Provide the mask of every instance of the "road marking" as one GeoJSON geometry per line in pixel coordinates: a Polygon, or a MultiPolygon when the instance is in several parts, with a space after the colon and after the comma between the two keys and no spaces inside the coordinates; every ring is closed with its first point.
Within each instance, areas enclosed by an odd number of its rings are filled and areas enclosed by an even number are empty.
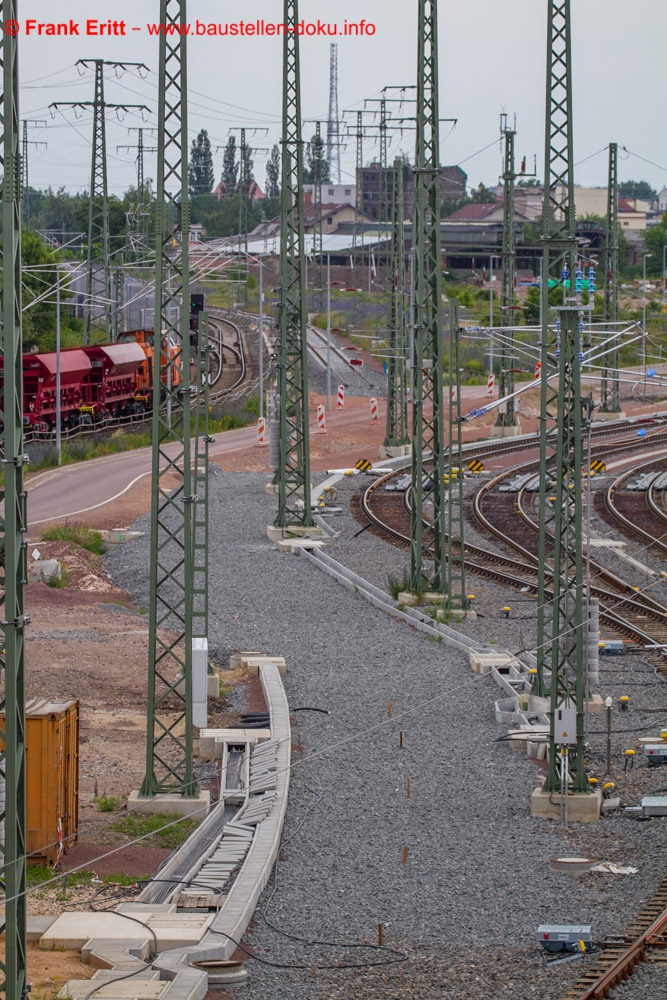
{"type": "Polygon", "coordinates": [[[28,522],[28,527],[36,525],[57,519],[73,517],[103,506],[114,501],[123,495],[136,483],[142,478],[152,473],[149,470],[135,477],[123,490],[113,496],[94,505],[72,512],[57,514],[38,520],[28,522]]]}

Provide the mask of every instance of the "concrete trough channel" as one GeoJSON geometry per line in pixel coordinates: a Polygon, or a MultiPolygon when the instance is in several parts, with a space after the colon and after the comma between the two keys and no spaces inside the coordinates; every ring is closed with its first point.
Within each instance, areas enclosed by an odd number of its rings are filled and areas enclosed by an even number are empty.
{"type": "Polygon", "coordinates": [[[103,987],[105,1000],[125,1000],[135,996],[151,1000],[202,1000],[211,986],[233,986],[248,977],[241,963],[232,963],[232,957],[247,928],[277,857],[288,798],[291,751],[289,711],[278,664],[263,656],[258,672],[270,718],[270,731],[201,730],[211,758],[222,757],[220,799],[200,826],[158,871],[134,902],[121,904],[111,913],[66,913],[50,922],[40,939],[40,948],[80,947],[83,961],[97,965],[99,971],[89,980],[70,980],[58,995],[61,999],[87,997],[91,990],[103,987]]]}

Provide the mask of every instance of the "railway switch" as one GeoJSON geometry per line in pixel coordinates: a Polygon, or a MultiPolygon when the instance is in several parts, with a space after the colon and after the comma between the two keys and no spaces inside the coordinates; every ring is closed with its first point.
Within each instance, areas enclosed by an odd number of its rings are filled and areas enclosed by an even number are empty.
{"type": "Polygon", "coordinates": [[[538,939],[543,949],[551,953],[563,951],[575,953],[585,953],[592,943],[592,931],[590,925],[558,925],[542,924],[537,929],[538,939]]]}
{"type": "Polygon", "coordinates": [[[648,766],[659,766],[667,763],[667,743],[660,743],[658,744],[646,744],[644,747],[644,754],[647,759],[648,766]]]}

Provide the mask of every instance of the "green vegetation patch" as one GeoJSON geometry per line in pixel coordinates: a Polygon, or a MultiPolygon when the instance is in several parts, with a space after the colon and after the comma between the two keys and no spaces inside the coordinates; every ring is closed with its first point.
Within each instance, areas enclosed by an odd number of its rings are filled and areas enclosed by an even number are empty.
{"type": "Polygon", "coordinates": [[[143,842],[145,846],[172,849],[179,847],[199,825],[199,821],[181,817],[176,813],[157,813],[146,815],[135,813],[130,813],[112,824],[112,829],[133,838],[148,837],[143,842]]]}
{"type": "Polygon", "coordinates": [[[73,543],[95,554],[102,555],[106,550],[101,532],[89,529],[79,525],[70,524],[67,522],[63,525],[55,526],[44,529],[41,534],[41,540],[46,541],[64,541],[73,543]]]}

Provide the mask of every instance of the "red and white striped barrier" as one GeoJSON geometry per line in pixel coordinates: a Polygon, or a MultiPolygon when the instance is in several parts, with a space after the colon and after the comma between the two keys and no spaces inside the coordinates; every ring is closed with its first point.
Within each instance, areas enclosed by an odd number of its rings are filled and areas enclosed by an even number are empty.
{"type": "Polygon", "coordinates": [[[492,396],[494,391],[495,377],[493,373],[489,373],[487,381],[487,393],[486,391],[487,396],[492,396]]]}
{"type": "Polygon", "coordinates": [[[371,396],[370,403],[371,425],[379,424],[378,411],[378,403],[377,398],[371,396]]]}
{"type": "Polygon", "coordinates": [[[344,408],[345,389],[343,385],[339,385],[337,391],[337,408],[344,408]]]}
{"type": "Polygon", "coordinates": [[[324,405],[317,405],[317,429],[319,433],[326,433],[325,409],[324,405]]]}
{"type": "Polygon", "coordinates": [[[534,379],[535,378],[536,379],[540,378],[541,374],[541,361],[537,361],[535,365],[534,379]]]}
{"type": "Polygon", "coordinates": [[[451,390],[451,398],[453,402],[456,402],[457,398],[457,387],[452,385],[451,390]]]}
{"type": "Polygon", "coordinates": [[[256,444],[259,446],[265,445],[265,420],[263,417],[259,417],[257,423],[257,440],[256,444]]]}

